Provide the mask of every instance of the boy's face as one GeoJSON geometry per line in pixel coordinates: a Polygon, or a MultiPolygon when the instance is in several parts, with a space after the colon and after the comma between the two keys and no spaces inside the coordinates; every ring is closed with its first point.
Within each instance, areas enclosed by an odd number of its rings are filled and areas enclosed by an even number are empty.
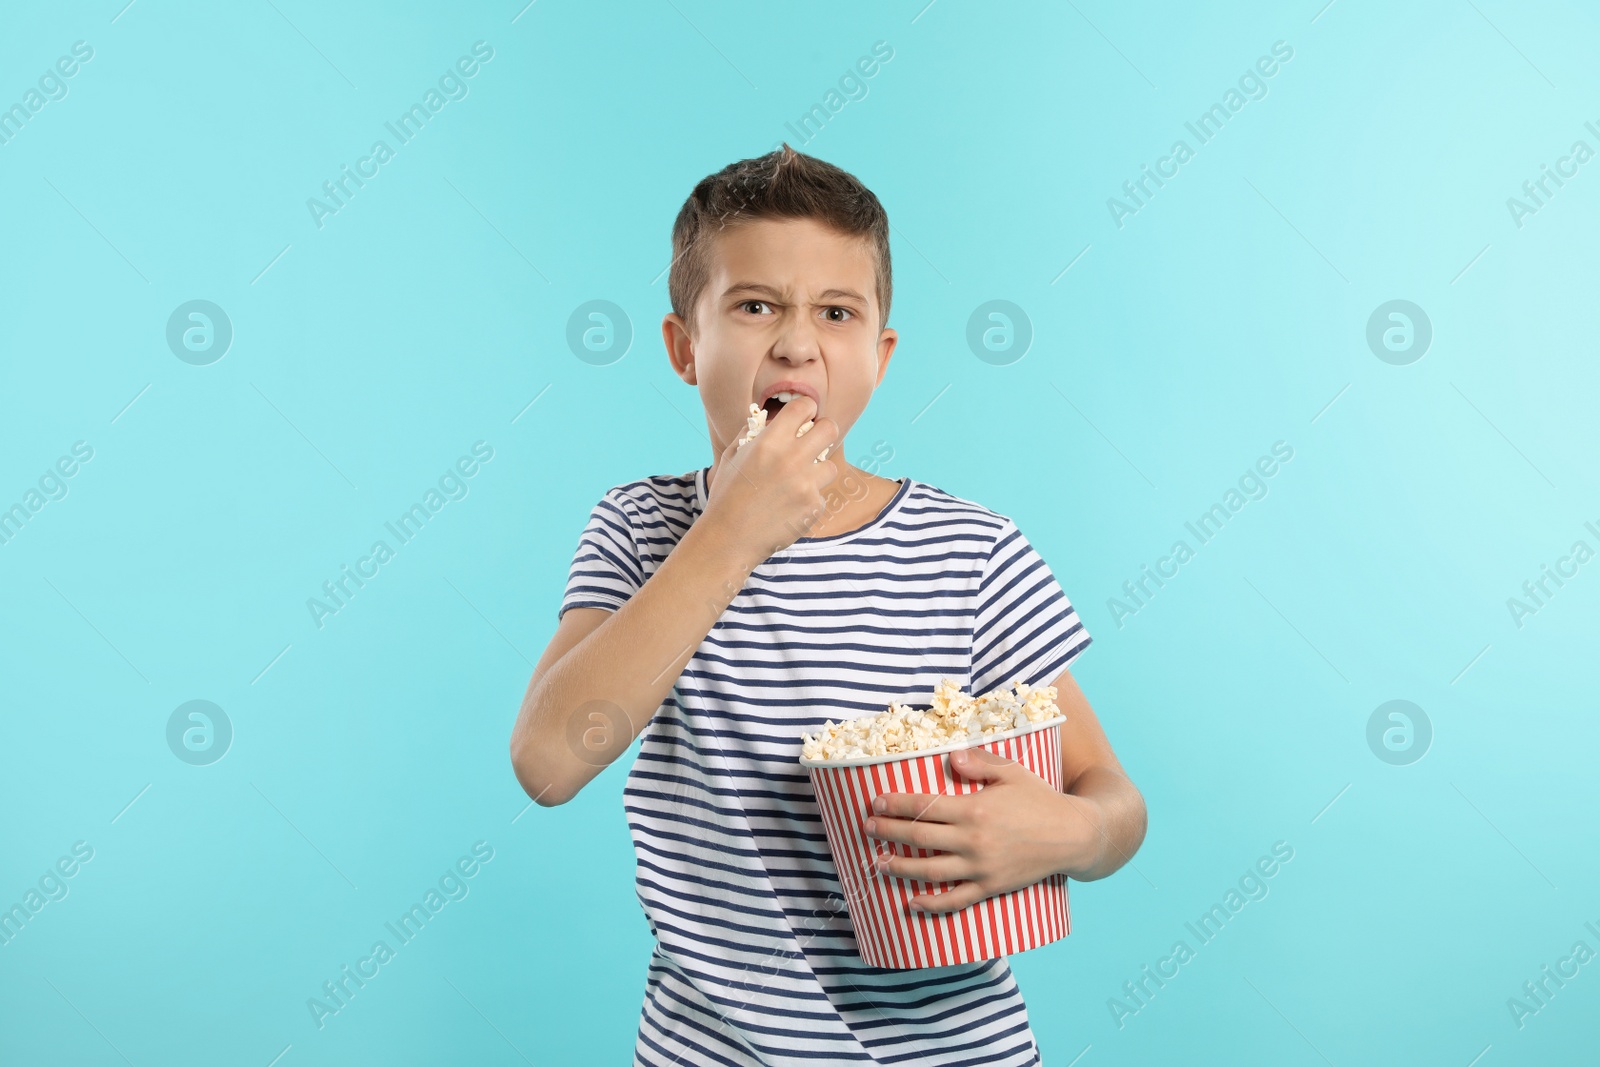
{"type": "Polygon", "coordinates": [[[745,431],[750,404],[762,405],[779,382],[796,382],[815,391],[819,416],[831,417],[840,427],[840,445],[834,452],[842,460],[843,440],[882,379],[897,341],[896,330],[879,327],[873,256],[867,239],[847,237],[811,219],[762,219],[729,227],[714,236],[711,277],[694,310],[695,329],[674,313],[664,317],[663,334],[674,369],[685,382],[697,386],[706,412],[716,458],[745,431]]]}

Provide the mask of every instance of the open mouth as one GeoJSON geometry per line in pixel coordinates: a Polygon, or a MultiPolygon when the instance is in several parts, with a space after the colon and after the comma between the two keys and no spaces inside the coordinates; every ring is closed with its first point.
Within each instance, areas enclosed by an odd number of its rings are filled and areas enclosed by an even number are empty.
{"type": "Polygon", "coordinates": [[[761,406],[766,413],[768,422],[775,418],[788,402],[798,399],[804,394],[798,392],[780,391],[764,401],[761,406]]]}

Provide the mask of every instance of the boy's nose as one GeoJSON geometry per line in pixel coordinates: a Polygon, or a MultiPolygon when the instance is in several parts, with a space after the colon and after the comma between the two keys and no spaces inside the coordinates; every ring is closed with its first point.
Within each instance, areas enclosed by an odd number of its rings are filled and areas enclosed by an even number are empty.
{"type": "Polygon", "coordinates": [[[804,322],[792,322],[785,325],[774,342],[772,351],[774,356],[792,363],[804,363],[820,357],[821,352],[820,341],[814,329],[804,322]]]}

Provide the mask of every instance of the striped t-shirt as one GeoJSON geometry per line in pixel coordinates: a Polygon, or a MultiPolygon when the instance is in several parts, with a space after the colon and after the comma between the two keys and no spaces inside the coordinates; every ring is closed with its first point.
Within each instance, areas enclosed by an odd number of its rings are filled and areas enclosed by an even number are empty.
{"type": "MultiPolygon", "coordinates": [[[[649,966],[635,1053],[635,1065],[818,1065],[844,1062],[1015,1067],[1042,1062],[1021,994],[1005,957],[970,964],[910,970],[870,967],[859,956],[809,777],[799,763],[800,735],[837,720],[885,710],[896,699],[924,705],[945,676],[977,695],[1015,680],[1048,686],[1091,640],[1051,571],[1009,518],[908,477],[882,512],[863,528],[830,537],[801,538],[757,567],[705,638],[645,730],[623,794],[637,862],[636,890],[656,944],[649,966]]],[[[687,475],[650,477],[611,488],[594,508],[574,558],[560,611],[579,606],[616,610],[652,575],[705,507],[707,467],[687,475]]]]}

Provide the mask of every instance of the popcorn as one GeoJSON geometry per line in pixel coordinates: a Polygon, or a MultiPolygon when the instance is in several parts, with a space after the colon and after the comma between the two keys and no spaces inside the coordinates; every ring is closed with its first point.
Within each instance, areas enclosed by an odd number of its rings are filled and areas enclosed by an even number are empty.
{"type": "MultiPolygon", "coordinates": [[[[755,438],[766,427],[767,413],[765,409],[752,402],[749,406],[749,413],[746,430],[736,443],[736,448],[741,448],[755,438]]],[[[803,437],[809,432],[814,424],[814,420],[809,420],[797,430],[796,437],[803,437]]],[[[820,462],[826,459],[834,445],[828,444],[813,462],[820,462]]]]}
{"type": "Polygon", "coordinates": [[[766,410],[752,402],[749,406],[749,413],[746,432],[737,440],[737,446],[741,448],[756,437],[766,425],[767,415],[766,410]]]}
{"type": "Polygon", "coordinates": [[[964,742],[979,743],[992,736],[1052,719],[1062,714],[1055,702],[1058,692],[1053,686],[1033,687],[1017,679],[976,699],[963,693],[955,681],[946,677],[935,687],[930,709],[920,709],[895,701],[884,711],[837,723],[829,719],[815,735],[802,733],[802,757],[809,760],[843,760],[912,753],[964,742]]]}

